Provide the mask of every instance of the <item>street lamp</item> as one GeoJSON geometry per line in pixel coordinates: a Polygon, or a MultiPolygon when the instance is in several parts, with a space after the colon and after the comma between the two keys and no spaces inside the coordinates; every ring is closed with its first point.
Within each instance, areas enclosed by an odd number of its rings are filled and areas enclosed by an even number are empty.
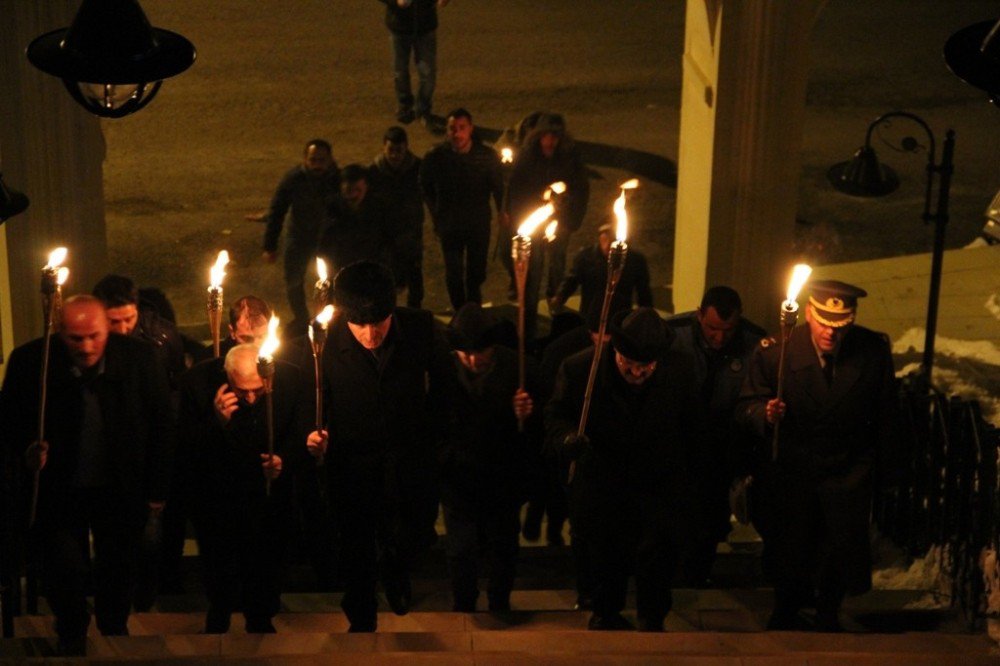
{"type": "MultiPolygon", "coordinates": [[[[910,121],[922,128],[928,138],[924,210],[921,217],[926,223],[934,222],[935,228],[924,349],[920,375],[924,386],[930,387],[934,357],[934,348],[946,226],[949,218],[948,213],[950,182],[953,171],[954,131],[950,129],[946,132],[940,164],[935,161],[935,137],[927,123],[918,116],[904,111],[894,111],[879,116],[868,127],[863,147],[859,149],[852,160],[834,165],[826,175],[836,190],[855,196],[875,197],[887,195],[898,187],[899,180],[891,169],[879,163],[871,142],[873,132],[880,127],[890,127],[893,119],[897,118],[910,121]],[[931,212],[934,179],[937,174],[939,184],[936,211],[931,212]]],[[[914,136],[904,136],[897,146],[887,141],[886,145],[897,151],[915,153],[922,147],[914,136]]]]}
{"type": "Polygon", "coordinates": [[[954,33],[945,43],[944,54],[946,64],[953,73],[968,84],[987,92],[993,104],[1000,107],[1000,20],[995,19],[967,26],[954,33]]]}
{"type": "Polygon", "coordinates": [[[36,37],[27,48],[26,55],[31,64],[45,73],[61,78],[72,98],[91,113],[103,117],[118,118],[140,110],[154,98],[164,79],[180,74],[192,65],[197,54],[191,42],[181,35],[151,26],[137,0],[84,0],[71,25],[36,37]]]}

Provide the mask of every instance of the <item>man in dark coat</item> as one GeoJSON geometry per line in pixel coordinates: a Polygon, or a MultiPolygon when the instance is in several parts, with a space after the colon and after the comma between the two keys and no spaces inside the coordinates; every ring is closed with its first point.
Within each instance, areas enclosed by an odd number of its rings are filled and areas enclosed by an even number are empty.
{"type": "Polygon", "coordinates": [[[669,349],[671,331],[651,307],[620,313],[611,321],[612,340],[599,365],[585,436],[576,436],[592,355],[588,350],[568,358],[562,365],[554,394],[545,411],[547,443],[557,455],[576,460],[570,491],[570,509],[575,535],[588,543],[595,586],[590,630],[610,630],[632,628],[621,614],[625,604],[628,576],[635,572],[637,613],[640,630],[661,631],[672,602],[671,579],[684,543],[690,511],[690,460],[699,435],[698,407],[694,399],[690,359],[669,349]]]}
{"type": "Polygon", "coordinates": [[[373,195],[379,197],[384,201],[390,217],[388,234],[391,251],[391,265],[398,289],[407,288],[407,307],[420,308],[424,293],[422,268],[424,207],[419,181],[420,159],[409,150],[406,131],[402,127],[395,126],[388,129],[383,138],[383,149],[370,167],[370,185],[373,195]]]}
{"type": "Polygon", "coordinates": [[[732,288],[720,285],[709,288],[704,294],[699,307],[693,311],[679,314],[666,320],[674,332],[673,349],[687,355],[693,363],[697,396],[708,416],[705,443],[695,454],[693,472],[695,480],[698,514],[692,548],[686,555],[683,567],[686,585],[701,588],[708,586],[718,542],[725,540],[731,529],[730,520],[729,489],[738,471],[745,471],[742,461],[737,460],[737,453],[744,448],[737,444],[741,433],[735,426],[732,415],[748,370],[750,357],[765,332],[742,316],[742,304],[739,294],[732,288]]]}
{"type": "Polygon", "coordinates": [[[195,366],[183,379],[180,432],[187,458],[183,467],[205,573],[209,608],[206,616],[205,633],[224,633],[229,630],[231,613],[242,609],[247,633],[274,633],[272,619],[280,609],[280,587],[290,511],[290,478],[295,465],[311,464],[303,442],[312,421],[312,404],[297,367],[277,360],[273,382],[274,456],[268,455],[267,396],[257,366],[259,348],[252,344],[239,344],[231,349],[224,359],[211,359],[195,366]]]}
{"type": "Polygon", "coordinates": [[[411,561],[434,541],[438,501],[437,447],[450,425],[454,371],[444,339],[429,311],[395,308],[395,285],[390,270],[374,262],[360,262],[340,270],[334,281],[334,304],[337,310],[325,348],[323,373],[327,429],[309,434],[308,447],[315,456],[321,455],[329,442],[325,457],[332,511],[342,542],[341,563],[345,594],[342,605],[354,632],[374,632],[377,624],[376,582],[380,573],[390,605],[398,615],[408,612],[410,597],[409,568],[411,561]]]}
{"type": "Polygon", "coordinates": [[[45,440],[37,443],[39,381],[43,349],[43,340],[35,340],[14,350],[9,359],[0,404],[4,446],[9,449],[10,459],[24,462],[30,470],[40,470],[35,536],[42,559],[42,579],[46,596],[53,613],[62,651],[81,654],[90,620],[86,597],[89,585],[90,549],[88,530],[93,534],[95,612],[99,631],[105,635],[126,635],[136,550],[149,513],[161,511],[166,497],[173,433],[167,378],[152,346],[137,338],[113,335],[101,301],[91,296],[76,296],[63,303],[58,335],[53,338],[48,372],[45,440]]]}
{"type": "Polygon", "coordinates": [[[408,124],[419,117],[423,124],[433,131],[432,101],[436,80],[436,29],[438,25],[437,9],[448,4],[448,0],[379,0],[386,5],[385,23],[390,32],[393,51],[394,87],[397,104],[396,118],[400,123],[408,124]],[[419,86],[415,99],[411,86],[410,65],[411,53],[419,80],[419,86]]]}
{"type": "Polygon", "coordinates": [[[769,443],[776,423],[781,420],[776,461],[772,462],[768,444],[767,460],[755,476],[756,525],[765,542],[764,570],[775,586],[775,607],[768,626],[773,629],[795,629],[803,626],[798,610],[816,604],[816,629],[827,631],[839,630],[838,612],[844,595],[862,593],[871,588],[871,557],[869,543],[869,520],[874,484],[892,484],[891,467],[896,445],[896,395],[892,357],[887,336],[854,324],[858,299],[866,294],[863,289],[837,281],[813,281],[806,311],[807,325],[794,328],[787,344],[783,394],[781,401],[776,396],[780,344],[765,338],[756,349],[736,413],[739,422],[769,443]]]}
{"type": "Polygon", "coordinates": [[[327,212],[339,192],[339,172],[329,143],[322,139],[313,139],[305,145],[302,164],[293,168],[286,173],[276,189],[267,212],[263,216],[255,215],[250,219],[259,219],[267,223],[263,244],[263,257],[266,263],[275,263],[278,245],[286,215],[290,214],[284,254],[284,276],[288,298],[295,320],[290,326],[294,328],[303,328],[310,318],[304,287],[304,277],[309,264],[316,255],[318,242],[326,223],[327,212]]]}
{"type": "Polygon", "coordinates": [[[528,391],[520,389],[517,352],[496,343],[500,324],[478,304],[468,302],[454,317],[448,330],[458,382],[455,401],[456,425],[442,452],[442,500],[447,537],[447,548],[455,612],[475,612],[478,593],[477,552],[483,544],[488,564],[488,602],[490,611],[510,611],[510,595],[514,582],[519,540],[520,508],[525,499],[528,476],[529,449],[539,447],[541,432],[541,419],[534,415],[532,397],[528,391]],[[524,427],[519,432],[519,419],[524,427]]]}
{"type": "Polygon", "coordinates": [[[341,171],[341,196],[334,201],[328,212],[327,225],[320,238],[318,254],[324,257],[333,272],[357,261],[365,260],[376,261],[387,266],[391,263],[389,250],[392,240],[390,236],[390,217],[385,200],[369,194],[369,170],[360,164],[349,164],[341,171]]]}
{"type": "Polygon", "coordinates": [[[498,215],[502,209],[503,181],[500,159],[496,152],[475,139],[471,113],[461,108],[450,112],[447,121],[447,140],[431,149],[424,157],[420,171],[420,181],[424,199],[431,214],[434,231],[440,240],[445,264],[445,279],[450,300],[455,312],[467,301],[482,303],[481,287],[486,278],[486,269],[491,230],[490,198],[494,201],[498,215]]]}

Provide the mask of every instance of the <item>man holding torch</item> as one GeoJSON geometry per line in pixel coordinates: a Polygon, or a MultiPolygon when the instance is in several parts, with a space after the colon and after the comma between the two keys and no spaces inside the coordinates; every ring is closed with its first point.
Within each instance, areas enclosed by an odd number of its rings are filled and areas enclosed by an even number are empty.
{"type": "Polygon", "coordinates": [[[625,605],[628,576],[635,574],[637,616],[641,631],[661,631],[672,603],[671,580],[685,541],[691,509],[690,464],[700,438],[701,427],[690,358],[671,350],[672,331],[651,307],[620,312],[611,319],[611,347],[600,357],[585,434],[576,434],[594,351],[586,350],[568,358],[560,368],[555,391],[545,411],[546,441],[550,451],[562,459],[577,462],[569,491],[574,538],[584,540],[588,547],[593,586],[593,613],[587,627],[592,630],[619,630],[633,627],[621,614],[625,605]]]}
{"type": "Polygon", "coordinates": [[[93,534],[95,602],[94,607],[98,628],[103,635],[127,635],[136,549],[149,513],[164,508],[174,433],[166,374],[151,345],[131,337],[110,335],[110,325],[102,302],[93,296],[79,295],[65,300],[59,320],[58,335],[52,341],[48,375],[44,442],[37,441],[42,340],[35,340],[12,351],[0,399],[0,417],[4,430],[3,441],[13,459],[22,460],[29,471],[39,470],[37,516],[34,528],[42,564],[44,593],[55,616],[60,652],[83,655],[90,616],[87,605],[91,545],[87,532],[93,534]]]}
{"type": "Polygon", "coordinates": [[[780,345],[764,337],[751,359],[749,373],[736,409],[737,421],[767,441],[766,452],[754,480],[755,524],[764,538],[764,570],[775,586],[775,605],[767,628],[781,630],[808,628],[798,610],[816,605],[815,629],[822,631],[839,631],[838,613],[845,594],[859,594],[871,588],[871,557],[869,545],[870,510],[874,486],[892,487],[892,461],[896,459],[896,393],[893,364],[888,337],[855,324],[858,299],[866,295],[864,289],[835,280],[812,281],[806,312],[807,325],[793,328],[786,344],[783,392],[778,396],[780,345]],[[771,438],[780,422],[779,435],[772,455],[771,438]]]}

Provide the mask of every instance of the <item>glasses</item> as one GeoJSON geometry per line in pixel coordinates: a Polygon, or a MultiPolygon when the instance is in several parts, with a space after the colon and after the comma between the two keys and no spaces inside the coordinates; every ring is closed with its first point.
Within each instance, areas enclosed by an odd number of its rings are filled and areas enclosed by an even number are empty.
{"type": "Polygon", "coordinates": [[[236,395],[239,400],[249,404],[256,402],[257,398],[265,393],[265,389],[262,387],[254,389],[243,389],[232,387],[229,389],[236,395]]]}

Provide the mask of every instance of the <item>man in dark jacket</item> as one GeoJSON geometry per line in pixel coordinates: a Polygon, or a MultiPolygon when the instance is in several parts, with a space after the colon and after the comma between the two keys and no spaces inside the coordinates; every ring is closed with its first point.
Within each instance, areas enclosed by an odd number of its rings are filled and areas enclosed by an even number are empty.
{"type": "Polygon", "coordinates": [[[420,172],[420,180],[424,198],[430,211],[435,232],[441,243],[445,264],[445,277],[450,300],[456,312],[467,301],[482,303],[481,286],[485,280],[491,225],[490,198],[494,200],[498,213],[502,210],[503,182],[500,160],[495,151],[474,139],[471,113],[464,109],[456,109],[449,114],[447,121],[448,141],[437,145],[425,155],[420,172]]]}
{"type": "Polygon", "coordinates": [[[334,304],[337,309],[325,349],[323,367],[326,430],[309,434],[308,447],[315,456],[321,455],[329,442],[325,457],[332,512],[343,544],[341,562],[345,591],[342,605],[354,632],[374,632],[377,624],[376,582],[380,574],[391,606],[398,615],[408,612],[410,599],[409,562],[433,542],[438,502],[437,447],[450,425],[454,372],[444,339],[429,312],[394,307],[395,287],[390,270],[374,262],[359,262],[340,270],[334,281],[334,304]]]}
{"type": "Polygon", "coordinates": [[[63,652],[82,654],[90,618],[86,598],[89,586],[90,548],[88,530],[92,533],[95,556],[93,574],[97,626],[103,635],[126,635],[131,599],[135,552],[149,513],[162,511],[166,495],[173,434],[167,379],[151,345],[133,337],[112,335],[102,302],[91,296],[76,296],[65,301],[59,322],[59,334],[53,338],[48,370],[45,441],[37,442],[39,381],[43,350],[42,340],[35,340],[14,350],[9,359],[0,404],[4,446],[9,449],[9,459],[23,462],[30,470],[40,470],[35,536],[42,559],[42,579],[47,599],[56,619],[56,629],[63,652]]]}
{"type": "Polygon", "coordinates": [[[360,164],[349,164],[341,171],[341,195],[332,203],[328,212],[327,225],[320,238],[318,254],[326,259],[328,266],[335,272],[352,263],[363,260],[375,261],[388,266],[390,262],[390,214],[383,199],[369,192],[369,170],[360,164]]]}
{"type": "Polygon", "coordinates": [[[533,417],[532,395],[519,388],[518,358],[516,352],[496,343],[500,324],[477,304],[468,302],[454,317],[448,329],[458,381],[455,404],[456,426],[442,453],[442,500],[447,537],[447,548],[455,612],[475,612],[478,594],[477,553],[483,543],[488,565],[488,602],[490,611],[509,611],[516,566],[520,512],[527,490],[529,450],[540,444],[541,418],[533,417]],[[519,420],[525,424],[519,432],[519,420]]]}
{"type": "Polygon", "coordinates": [[[407,288],[407,306],[420,309],[424,293],[422,267],[424,209],[419,180],[420,159],[409,150],[407,133],[402,127],[395,126],[388,129],[383,138],[383,149],[370,167],[370,186],[373,196],[382,198],[388,212],[388,240],[391,251],[391,265],[398,289],[407,288]]]}
{"type": "MultiPolygon", "coordinates": [[[[550,302],[551,309],[558,310],[577,289],[581,290],[580,313],[588,312],[593,302],[602,300],[606,288],[607,280],[608,256],[613,236],[613,226],[608,222],[599,227],[598,243],[580,249],[575,256],[570,270],[563,280],[550,302]]],[[[625,307],[631,307],[633,303],[641,307],[653,307],[653,302],[648,265],[645,256],[630,245],[624,267],[614,295],[614,300],[623,302],[625,307]]]]}
{"type": "Polygon", "coordinates": [[[229,630],[231,613],[239,609],[244,613],[247,633],[274,633],[272,618],[279,611],[283,553],[288,534],[291,473],[297,464],[312,463],[306,454],[304,439],[312,421],[311,402],[297,367],[277,361],[273,380],[274,456],[268,455],[267,396],[257,366],[259,348],[252,344],[238,344],[222,359],[211,359],[196,366],[184,377],[181,408],[180,433],[186,455],[184,474],[205,572],[209,605],[204,633],[224,633],[229,630]]]}
{"type": "Polygon", "coordinates": [[[804,628],[798,610],[815,604],[817,630],[839,631],[838,613],[844,594],[860,594],[871,588],[871,558],[869,542],[869,520],[874,484],[891,485],[892,460],[896,460],[896,397],[893,364],[887,336],[854,324],[858,298],[867,295],[863,289],[834,280],[813,281],[806,311],[807,325],[794,328],[787,344],[782,400],[776,397],[780,344],[765,338],[755,350],[736,414],[740,424],[768,441],[766,460],[754,478],[755,525],[765,539],[764,566],[775,587],[775,604],[768,628],[785,630],[804,628]],[[776,461],[771,462],[770,441],[777,421],[781,422],[776,461]]]}
{"type": "Polygon", "coordinates": [[[731,529],[730,520],[729,490],[737,472],[746,470],[736,456],[742,448],[732,415],[748,370],[750,357],[765,332],[742,316],[742,303],[738,293],[728,286],[713,286],[704,293],[700,306],[694,311],[679,314],[666,320],[674,332],[673,349],[687,355],[693,363],[696,394],[708,416],[706,438],[696,454],[692,471],[695,481],[698,514],[692,546],[683,564],[686,585],[700,588],[708,586],[718,542],[725,540],[731,529]]]}
{"type": "Polygon", "coordinates": [[[575,537],[588,542],[594,584],[593,613],[588,626],[594,631],[632,628],[621,614],[625,604],[628,576],[635,572],[637,613],[640,630],[661,631],[672,602],[671,579],[684,543],[690,511],[690,458],[698,442],[700,423],[692,385],[690,360],[670,349],[671,331],[651,307],[629,312],[621,311],[611,322],[612,341],[599,365],[585,436],[576,436],[592,355],[589,349],[571,357],[562,364],[555,392],[545,411],[547,444],[556,455],[577,461],[570,489],[570,508],[575,537]]]}
{"type": "Polygon", "coordinates": [[[380,0],[386,7],[385,22],[390,32],[394,58],[393,66],[397,105],[396,117],[399,122],[407,124],[418,118],[426,125],[433,125],[432,101],[436,80],[436,30],[438,26],[437,8],[446,6],[449,0],[380,0]],[[412,90],[409,67],[411,52],[419,78],[418,94],[415,101],[412,90]]]}
{"type": "Polygon", "coordinates": [[[290,213],[288,232],[286,237],[284,257],[284,276],[288,298],[295,320],[288,326],[302,330],[311,317],[304,289],[304,277],[309,264],[316,255],[318,242],[326,224],[327,212],[339,192],[339,172],[329,143],[322,139],[313,139],[305,145],[303,163],[288,171],[281,180],[272,198],[268,211],[262,218],[255,215],[251,219],[262,219],[267,225],[263,242],[263,259],[272,264],[276,259],[279,240],[286,215],[290,213]]]}

